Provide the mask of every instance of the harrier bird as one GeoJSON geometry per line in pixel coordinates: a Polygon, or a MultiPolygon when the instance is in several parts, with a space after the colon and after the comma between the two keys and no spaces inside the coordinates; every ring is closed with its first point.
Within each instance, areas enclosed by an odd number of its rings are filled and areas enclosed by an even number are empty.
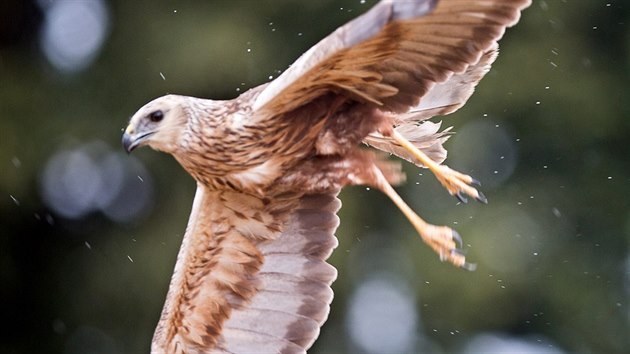
{"type": "Polygon", "coordinates": [[[312,345],[328,315],[336,269],[325,262],[338,242],[333,234],[338,226],[339,190],[345,185],[368,185],[385,193],[410,221],[422,239],[444,259],[459,267],[471,268],[460,249],[461,239],[450,227],[431,225],[419,217],[391,187],[405,180],[399,165],[361,145],[369,145],[431,170],[449,193],[463,200],[468,196],[485,203],[474,179],[441,164],[447,155],[442,145],[450,133],[426,119],[453,112],[464,104],[497,56],[497,43],[507,27],[516,24],[522,11],[531,0],[382,0],[366,13],[343,26],[310,49],[274,81],[249,90],[233,100],[223,101],[168,95],[152,100],[133,115],[123,135],[123,147],[129,152],[143,144],[172,155],[197,182],[197,190],[166,300],[152,343],[153,353],[181,353],[304,352],[312,345]]]}

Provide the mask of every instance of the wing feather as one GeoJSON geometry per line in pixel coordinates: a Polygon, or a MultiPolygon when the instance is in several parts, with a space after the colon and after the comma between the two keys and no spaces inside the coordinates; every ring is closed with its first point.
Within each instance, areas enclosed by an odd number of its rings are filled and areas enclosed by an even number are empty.
{"type": "Polygon", "coordinates": [[[435,84],[447,81],[451,76],[465,72],[469,66],[477,64],[484,53],[488,52],[502,36],[506,27],[514,25],[519,19],[521,10],[530,4],[531,0],[383,0],[366,13],[337,30],[306,52],[284,73],[266,87],[256,99],[253,109],[279,116],[309,102],[320,96],[331,92],[364,102],[369,102],[381,106],[383,110],[400,113],[418,105],[422,98],[435,84]]]}
{"type": "MultiPolygon", "coordinates": [[[[420,16],[429,13],[435,6],[438,0],[396,1],[381,1],[367,12],[344,25],[322,40],[303,54],[281,75],[267,86],[265,90],[259,95],[253,107],[255,111],[266,106],[271,110],[271,105],[276,108],[277,104],[270,105],[271,101],[277,101],[278,95],[291,93],[303,89],[295,84],[303,80],[308,72],[315,73],[319,71],[333,69],[335,61],[329,60],[336,55],[344,55],[347,49],[379,34],[383,27],[388,23],[394,20],[420,16]]],[[[365,56],[358,56],[354,58],[357,68],[370,65],[380,58],[385,58],[386,54],[373,53],[373,57],[365,56]]],[[[353,66],[345,68],[352,78],[366,74],[361,69],[351,73],[353,66]]],[[[325,76],[320,78],[322,84],[326,80],[325,76]]],[[[379,76],[371,76],[377,79],[379,76]]],[[[294,110],[295,106],[288,110],[294,110]]],[[[329,83],[334,85],[335,81],[329,83]]]]}
{"type": "Polygon", "coordinates": [[[222,348],[218,348],[212,351],[214,353],[293,353],[304,353],[303,346],[298,345],[288,340],[275,337],[271,335],[265,334],[259,332],[246,330],[242,329],[224,328],[223,335],[231,339],[231,343],[229,349],[222,348]]]}
{"type": "MultiPolygon", "coordinates": [[[[235,310],[225,324],[226,328],[243,330],[247,333],[259,333],[286,340],[302,348],[299,352],[303,352],[310,347],[319,334],[319,329],[328,316],[330,303],[333,297],[330,286],[337,276],[336,269],[325,262],[337,244],[337,240],[333,235],[339,223],[336,213],[341,204],[335,194],[308,195],[301,198],[299,204],[293,211],[281,235],[274,240],[261,242],[259,248],[264,256],[265,260],[257,276],[261,283],[259,290],[247,307],[235,310]]],[[[224,333],[223,347],[228,349],[237,344],[243,337],[236,338],[224,333]]],[[[296,352],[290,348],[276,347],[275,352],[296,352]]]]}
{"type": "Polygon", "coordinates": [[[303,353],[312,345],[328,315],[333,295],[330,286],[338,273],[326,260],[337,244],[334,234],[339,222],[336,213],[340,206],[336,193],[276,198],[265,202],[253,196],[227,191],[210,191],[199,185],[162,314],[152,342],[152,352],[187,353],[215,352],[232,353],[253,352],[274,352],[303,353]],[[276,231],[276,223],[283,224],[282,232],[276,231]],[[250,224],[247,228],[238,227],[241,223],[250,224]],[[266,225],[270,223],[275,225],[269,229],[266,225]]]}

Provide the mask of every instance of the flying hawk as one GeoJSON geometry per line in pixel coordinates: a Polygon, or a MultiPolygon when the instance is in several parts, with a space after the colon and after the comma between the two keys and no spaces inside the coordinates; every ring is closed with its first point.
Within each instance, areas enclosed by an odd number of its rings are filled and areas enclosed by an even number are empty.
{"type": "Polygon", "coordinates": [[[133,115],[123,135],[123,147],[129,152],[143,144],[172,155],[197,182],[197,190],[166,300],[152,343],[153,353],[183,353],[304,352],[313,344],[328,314],[333,295],[330,286],[338,274],[326,260],[338,243],[334,233],[338,225],[339,191],[345,185],[367,185],[383,191],[411,222],[423,240],[444,259],[460,267],[471,268],[460,249],[461,239],[452,228],[425,223],[391,187],[405,180],[400,165],[361,145],[363,143],[430,169],[449,192],[464,201],[467,196],[486,202],[473,178],[441,164],[447,155],[442,145],[450,133],[426,119],[453,112],[464,104],[497,56],[497,43],[507,27],[516,24],[522,11],[531,0],[382,0],[366,13],[335,31],[301,56],[295,63],[274,81],[249,90],[233,100],[224,101],[169,95],[152,100],[133,115]]]}

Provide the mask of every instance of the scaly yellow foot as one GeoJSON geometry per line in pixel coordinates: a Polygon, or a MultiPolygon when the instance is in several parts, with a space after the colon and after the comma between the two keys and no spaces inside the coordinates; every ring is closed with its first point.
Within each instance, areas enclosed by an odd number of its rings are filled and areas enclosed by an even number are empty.
{"type": "Polygon", "coordinates": [[[466,195],[470,196],[482,203],[487,203],[486,197],[473,186],[480,186],[479,182],[470,176],[456,171],[444,165],[440,165],[435,162],[395,130],[392,130],[391,136],[395,141],[407,150],[422,164],[432,171],[440,183],[448,190],[451,195],[455,196],[461,201],[467,203],[466,195]]]}
{"type": "Polygon", "coordinates": [[[428,223],[418,216],[401,198],[387,181],[381,171],[374,165],[374,170],[376,187],[386,194],[403,213],[408,219],[417,231],[425,243],[427,243],[434,251],[438,253],[442,261],[447,261],[457,266],[470,270],[474,270],[476,265],[467,263],[464,255],[461,249],[462,241],[458,233],[454,230],[446,226],[437,226],[428,223]]]}

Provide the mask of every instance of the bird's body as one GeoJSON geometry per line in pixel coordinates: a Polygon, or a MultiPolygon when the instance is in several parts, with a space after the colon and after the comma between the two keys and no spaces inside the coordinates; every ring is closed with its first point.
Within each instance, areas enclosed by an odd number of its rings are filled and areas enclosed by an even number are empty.
{"type": "Polygon", "coordinates": [[[300,108],[280,116],[266,116],[252,111],[252,104],[266,85],[262,85],[247,92],[233,100],[219,101],[183,96],[169,95],[145,106],[149,110],[154,110],[163,105],[178,106],[187,118],[186,128],[177,135],[177,144],[165,146],[158,144],[154,148],[170,152],[195,180],[212,189],[225,189],[244,192],[262,197],[272,194],[274,189],[316,192],[340,188],[351,183],[347,176],[353,169],[345,171],[337,166],[333,170],[338,172],[336,177],[331,172],[330,163],[342,155],[348,160],[365,160],[366,165],[373,156],[358,145],[372,132],[377,131],[379,126],[392,126],[392,122],[376,108],[352,102],[344,102],[333,96],[323,97],[300,108]],[[310,175],[315,179],[322,179],[321,184],[305,180],[305,175],[310,175]]]}
{"type": "Polygon", "coordinates": [[[146,104],[132,118],[122,141],[128,151],[144,144],[173,155],[198,184],[197,193],[161,317],[151,347],[156,353],[245,352],[303,352],[313,344],[328,313],[336,270],[325,262],[337,243],[334,232],[339,222],[335,214],[340,205],[336,195],[344,185],[370,185],[384,192],[398,206],[423,238],[443,259],[461,267],[471,268],[456,245],[461,241],[454,229],[428,224],[413,212],[390,186],[405,180],[398,163],[360,145],[367,144],[430,169],[450,193],[463,200],[465,194],[483,202],[486,198],[472,186],[477,181],[440,164],[447,156],[442,144],[448,138],[449,128],[440,132],[440,124],[427,121],[431,116],[449,114],[463,105],[496,57],[497,42],[506,27],[515,24],[529,0],[441,0],[383,0],[367,13],[334,32],[298,59],[292,66],[273,82],[252,89],[233,100],[217,101],[169,94],[146,104]]]}

